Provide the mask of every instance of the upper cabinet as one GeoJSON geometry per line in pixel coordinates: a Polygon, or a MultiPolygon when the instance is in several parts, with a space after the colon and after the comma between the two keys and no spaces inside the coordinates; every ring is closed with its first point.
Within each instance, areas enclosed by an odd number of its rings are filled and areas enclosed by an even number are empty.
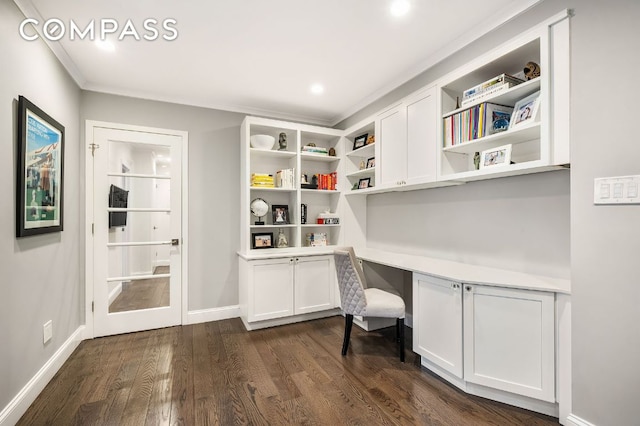
{"type": "Polygon", "coordinates": [[[380,136],[377,146],[377,154],[379,158],[377,182],[379,187],[390,188],[421,184],[432,183],[436,181],[437,123],[436,87],[431,87],[417,92],[403,100],[400,104],[395,106],[379,115],[376,120],[377,129],[380,136]]]}
{"type": "Polygon", "coordinates": [[[569,134],[568,130],[569,110],[569,19],[544,24],[492,51],[443,78],[438,84],[439,107],[438,134],[439,181],[451,180],[468,181],[550,170],[569,164],[569,134]],[[531,75],[524,75],[523,70],[530,63],[531,75]],[[520,77],[520,83],[508,76],[520,77]]]}

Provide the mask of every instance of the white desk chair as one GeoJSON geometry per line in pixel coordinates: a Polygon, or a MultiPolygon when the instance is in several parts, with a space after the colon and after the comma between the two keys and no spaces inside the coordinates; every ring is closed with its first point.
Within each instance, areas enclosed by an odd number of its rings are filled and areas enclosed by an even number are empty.
{"type": "Polygon", "coordinates": [[[334,256],[340,292],[342,310],[345,314],[345,330],[342,351],[343,356],[347,354],[354,315],[373,317],[396,318],[396,338],[399,344],[400,361],[405,362],[404,339],[404,329],[405,307],[403,299],[396,295],[377,288],[367,288],[364,274],[356,259],[353,247],[343,247],[334,249],[334,256]]]}

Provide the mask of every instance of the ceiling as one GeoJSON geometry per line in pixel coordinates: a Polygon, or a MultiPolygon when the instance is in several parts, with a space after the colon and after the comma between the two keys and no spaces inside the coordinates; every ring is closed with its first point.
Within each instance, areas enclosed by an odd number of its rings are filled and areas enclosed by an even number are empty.
{"type": "Polygon", "coordinates": [[[96,91],[328,125],[333,125],[415,76],[475,39],[529,8],[540,0],[409,0],[411,8],[405,16],[397,17],[390,13],[391,0],[182,0],[14,0],[28,18],[36,18],[40,24],[24,31],[34,35],[50,17],[60,19],[68,32],[58,41],[45,40],[82,89],[96,91]],[[72,40],[68,37],[72,20],[82,31],[94,19],[98,38],[100,25],[107,18],[117,21],[118,30],[108,38],[116,47],[111,53],[100,49],[89,38],[72,40]],[[143,40],[143,34],[153,38],[153,33],[144,29],[144,21],[149,18],[157,19],[158,38],[152,41],[143,40]],[[168,18],[176,20],[177,37],[171,42],[161,37],[174,34],[162,28],[162,21],[168,18]],[[128,19],[142,40],[138,41],[130,33],[118,41],[128,19]],[[311,93],[310,86],[315,83],[323,84],[324,92],[319,95],[311,93]]]}

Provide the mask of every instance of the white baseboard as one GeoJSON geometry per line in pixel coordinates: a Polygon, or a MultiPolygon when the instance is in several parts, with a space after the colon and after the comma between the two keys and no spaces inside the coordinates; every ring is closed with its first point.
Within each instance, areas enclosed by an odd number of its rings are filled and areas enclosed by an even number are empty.
{"type": "Polygon", "coordinates": [[[78,328],[28,382],[0,413],[0,426],[10,426],[15,425],[41,392],[70,356],[80,343],[82,341],[84,325],[78,328]]]}
{"type": "Polygon", "coordinates": [[[108,306],[110,306],[117,297],[121,294],[122,290],[122,282],[121,282],[109,293],[108,300],[108,306]]]}
{"type": "Polygon", "coordinates": [[[566,421],[566,425],[571,426],[596,426],[596,425],[578,417],[573,414],[571,414],[567,417],[566,421]]]}
{"type": "Polygon", "coordinates": [[[206,322],[223,320],[226,319],[236,318],[240,316],[240,310],[239,305],[233,305],[224,307],[190,311],[187,314],[186,323],[183,325],[196,324],[206,322]]]}

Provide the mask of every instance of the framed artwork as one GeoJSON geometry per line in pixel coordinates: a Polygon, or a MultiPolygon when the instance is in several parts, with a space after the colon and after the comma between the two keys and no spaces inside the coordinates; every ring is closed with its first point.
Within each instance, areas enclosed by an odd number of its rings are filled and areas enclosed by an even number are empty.
{"type": "Polygon", "coordinates": [[[22,237],[53,232],[63,231],[64,157],[64,138],[65,130],[63,126],[23,96],[19,96],[18,108],[17,169],[16,210],[16,237],[22,237]]]}
{"type": "Polygon", "coordinates": [[[375,135],[369,135],[366,142],[367,145],[375,143],[375,135]]]}
{"type": "Polygon", "coordinates": [[[515,104],[509,124],[509,129],[512,129],[516,127],[534,122],[538,112],[540,100],[540,91],[538,91],[520,100],[515,104]]]}
{"type": "Polygon", "coordinates": [[[354,139],[353,150],[355,150],[364,146],[367,144],[368,134],[365,134],[358,136],[354,139]]]}
{"type": "Polygon", "coordinates": [[[368,159],[366,165],[366,169],[375,167],[375,157],[372,157],[368,159]]]}
{"type": "Polygon", "coordinates": [[[358,189],[362,189],[369,188],[370,186],[370,179],[372,178],[361,178],[359,181],[358,185],[358,189]]]}
{"type": "Polygon", "coordinates": [[[480,169],[488,168],[491,167],[509,165],[511,162],[511,157],[512,145],[510,144],[494,148],[483,151],[480,155],[480,169]]]}
{"type": "Polygon", "coordinates": [[[289,224],[290,222],[289,216],[288,205],[272,205],[272,217],[274,225],[280,225],[289,224]]]}
{"type": "Polygon", "coordinates": [[[273,233],[252,233],[252,249],[259,249],[272,248],[274,247],[273,242],[273,233]]]}

